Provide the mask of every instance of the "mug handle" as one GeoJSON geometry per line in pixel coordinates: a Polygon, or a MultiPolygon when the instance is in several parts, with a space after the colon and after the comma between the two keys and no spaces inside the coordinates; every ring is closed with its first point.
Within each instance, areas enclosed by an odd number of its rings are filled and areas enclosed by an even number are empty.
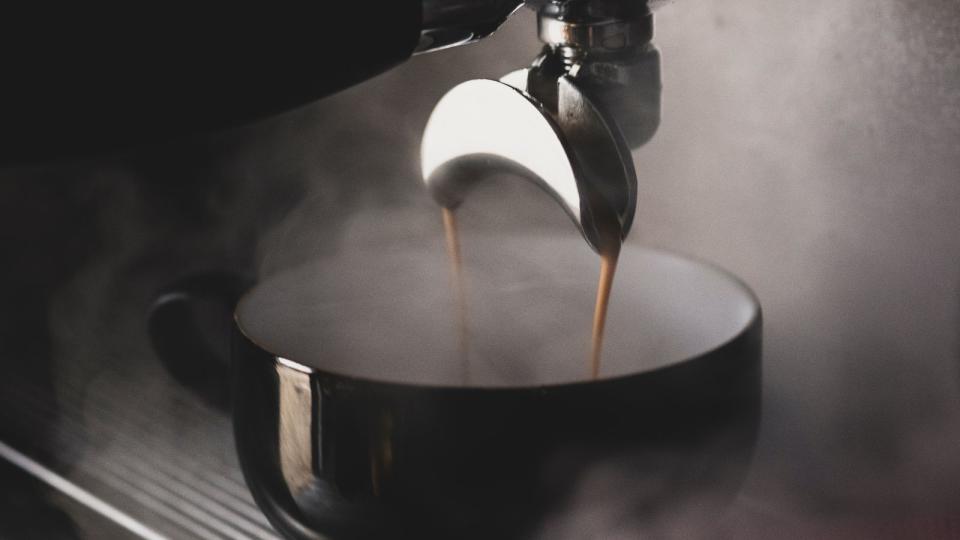
{"type": "Polygon", "coordinates": [[[233,322],[233,310],[243,293],[253,285],[253,279],[239,273],[227,271],[210,271],[186,276],[167,285],[158,292],[148,312],[147,331],[153,348],[161,363],[173,378],[209,404],[222,411],[229,411],[231,403],[231,388],[230,339],[233,322]]]}

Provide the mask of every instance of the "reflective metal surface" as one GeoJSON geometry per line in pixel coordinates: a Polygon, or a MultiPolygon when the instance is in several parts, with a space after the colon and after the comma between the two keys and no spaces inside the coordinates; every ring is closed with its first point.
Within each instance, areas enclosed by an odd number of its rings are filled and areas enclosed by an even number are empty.
{"type": "Polygon", "coordinates": [[[489,36],[501,26],[514,11],[524,4],[546,16],[540,26],[541,37],[548,43],[577,45],[590,44],[590,48],[603,49],[621,49],[632,44],[649,42],[652,30],[649,18],[649,8],[663,2],[640,0],[594,0],[589,2],[558,0],[551,2],[536,0],[422,0],[422,24],[421,39],[415,54],[439,50],[476,41],[489,36]]]}
{"type": "Polygon", "coordinates": [[[572,49],[566,56],[577,56],[617,54],[648,44],[653,37],[653,18],[644,2],[576,2],[547,4],[538,11],[538,34],[541,41],[551,46],[572,49]]]}
{"type": "MultiPolygon", "coordinates": [[[[470,81],[456,87],[439,102],[424,132],[421,158],[425,182],[433,195],[442,206],[455,207],[461,204],[472,186],[498,172],[517,173],[539,185],[559,202],[590,244],[596,249],[610,241],[619,242],[625,233],[624,226],[629,224],[635,204],[635,178],[630,161],[618,177],[597,176],[592,167],[607,165],[589,161],[595,154],[581,154],[583,150],[541,106],[517,89],[496,81],[470,81]],[[600,196],[598,186],[605,182],[618,183],[627,196],[625,204],[618,208],[600,196]]],[[[589,149],[599,153],[606,142],[608,154],[619,155],[620,150],[614,145],[615,140],[593,107],[567,82],[560,83],[566,95],[576,100],[578,126],[586,137],[595,139],[589,149]]]]}
{"type": "Polygon", "coordinates": [[[429,52],[472,42],[488,36],[504,23],[509,15],[522,5],[522,0],[422,0],[422,9],[421,38],[415,54],[429,52]]]}
{"type": "Polygon", "coordinates": [[[509,172],[530,179],[558,201],[593,249],[602,252],[624,241],[631,227],[637,203],[637,181],[630,149],[648,142],[659,122],[659,53],[648,43],[652,35],[652,17],[645,3],[606,2],[582,3],[547,3],[538,10],[539,37],[547,46],[531,68],[511,73],[500,79],[518,92],[491,81],[472,81],[458,85],[438,103],[424,131],[421,148],[423,179],[439,204],[449,208],[458,207],[474,184],[498,173],[509,172]]]}
{"type": "Polygon", "coordinates": [[[498,172],[512,172],[535,182],[558,201],[592,247],[600,252],[606,244],[620,243],[629,231],[636,205],[636,175],[629,152],[616,127],[608,125],[599,111],[568,77],[555,79],[557,96],[556,107],[553,111],[529,94],[528,79],[538,74],[526,70],[506,76],[503,81],[470,81],[457,86],[438,103],[424,131],[421,156],[424,180],[436,200],[445,207],[455,207],[461,204],[472,186],[498,172]]]}
{"type": "Polygon", "coordinates": [[[60,382],[57,401],[34,380],[6,371],[0,418],[5,441],[0,446],[0,503],[0,538],[192,538],[212,540],[225,537],[270,539],[278,537],[254,503],[241,476],[234,452],[229,417],[211,410],[152,363],[136,358],[123,369],[101,369],[88,387],[79,376],[60,382]]]}

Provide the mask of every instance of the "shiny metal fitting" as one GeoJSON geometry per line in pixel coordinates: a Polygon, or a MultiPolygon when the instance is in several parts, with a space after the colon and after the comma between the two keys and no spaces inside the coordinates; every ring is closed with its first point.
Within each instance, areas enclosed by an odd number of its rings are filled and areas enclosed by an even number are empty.
{"type": "Polygon", "coordinates": [[[647,45],[652,40],[652,16],[649,12],[632,19],[605,18],[580,20],[559,17],[556,12],[541,10],[538,15],[538,36],[543,43],[563,51],[570,57],[579,57],[591,54],[616,54],[647,45]]]}
{"type": "Polygon", "coordinates": [[[522,5],[522,0],[422,0],[421,38],[414,54],[426,53],[473,42],[488,36],[498,29],[514,11],[522,5]]]}

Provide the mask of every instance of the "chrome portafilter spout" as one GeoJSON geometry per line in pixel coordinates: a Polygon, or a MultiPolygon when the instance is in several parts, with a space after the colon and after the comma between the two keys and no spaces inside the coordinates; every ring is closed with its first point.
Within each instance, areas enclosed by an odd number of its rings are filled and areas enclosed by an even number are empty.
{"type": "Polygon", "coordinates": [[[653,18],[645,2],[592,2],[545,2],[538,5],[538,30],[545,47],[529,68],[510,73],[498,80],[471,80],[454,87],[438,102],[425,129],[421,145],[423,179],[438,204],[453,209],[462,203],[473,185],[498,173],[512,172],[540,186],[562,206],[593,249],[602,253],[624,241],[633,222],[637,199],[637,179],[630,150],[650,140],[659,122],[660,97],[659,54],[651,44],[653,18]]]}

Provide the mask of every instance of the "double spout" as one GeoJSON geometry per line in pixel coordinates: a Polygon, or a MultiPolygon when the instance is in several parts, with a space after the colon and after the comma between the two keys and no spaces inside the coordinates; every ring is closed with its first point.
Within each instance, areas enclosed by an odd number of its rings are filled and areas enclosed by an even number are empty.
{"type": "Polygon", "coordinates": [[[611,14],[565,11],[550,3],[539,11],[539,33],[546,46],[531,66],[495,80],[471,80],[454,87],[438,102],[424,131],[421,149],[423,179],[438,204],[453,209],[463,202],[473,185],[501,172],[511,172],[538,185],[560,205],[592,248],[601,253],[619,247],[631,229],[637,204],[637,177],[630,150],[649,140],[659,123],[659,54],[650,44],[652,22],[648,10],[611,14]]]}

